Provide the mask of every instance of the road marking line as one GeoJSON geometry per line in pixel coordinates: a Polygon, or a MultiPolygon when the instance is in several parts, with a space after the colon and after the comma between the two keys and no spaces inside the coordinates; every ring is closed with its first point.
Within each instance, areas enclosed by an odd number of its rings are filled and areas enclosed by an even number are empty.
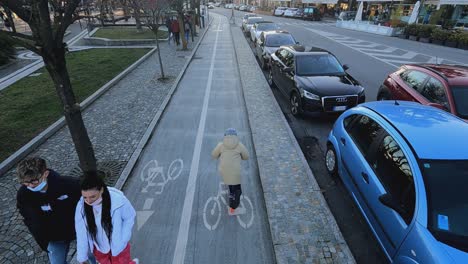
{"type": "MultiPolygon", "coordinates": [[[[406,53],[401,55],[385,54],[380,54],[371,52],[367,52],[370,54],[376,56],[387,58],[393,58],[408,59],[410,60],[419,55],[421,55],[421,54],[413,52],[409,51],[411,52],[406,52],[406,53]]],[[[422,56],[424,56],[423,54],[422,56]]]]}
{"type": "Polygon", "coordinates": [[[151,209],[152,204],[154,200],[153,198],[147,198],[145,201],[144,205],[143,206],[143,210],[147,210],[151,209]]]}
{"type": "Polygon", "coordinates": [[[202,146],[209,100],[212,84],[215,60],[218,42],[220,25],[221,21],[218,21],[218,31],[216,31],[216,36],[212,55],[210,68],[208,78],[199,125],[191,165],[189,177],[187,185],[185,198],[180,222],[178,235],[172,263],[175,264],[183,264],[185,259],[186,249],[187,244],[194,199],[200,159],[201,149],[202,146]]]}

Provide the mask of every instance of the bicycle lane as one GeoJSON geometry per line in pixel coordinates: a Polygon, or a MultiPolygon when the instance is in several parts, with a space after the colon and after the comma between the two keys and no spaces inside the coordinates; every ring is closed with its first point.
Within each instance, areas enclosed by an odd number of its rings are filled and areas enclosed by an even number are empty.
{"type": "Polygon", "coordinates": [[[215,19],[189,66],[151,139],[148,143],[124,188],[125,192],[137,211],[137,217],[132,240],[132,255],[139,258],[142,263],[274,263],[272,244],[251,136],[246,113],[229,24],[226,18],[214,15],[215,19]],[[238,130],[240,140],[245,144],[251,155],[250,160],[242,163],[242,187],[244,196],[241,201],[247,212],[239,217],[227,215],[226,195],[220,190],[221,179],[217,172],[217,164],[210,156],[212,150],[222,138],[225,128],[234,127],[238,130]]]}

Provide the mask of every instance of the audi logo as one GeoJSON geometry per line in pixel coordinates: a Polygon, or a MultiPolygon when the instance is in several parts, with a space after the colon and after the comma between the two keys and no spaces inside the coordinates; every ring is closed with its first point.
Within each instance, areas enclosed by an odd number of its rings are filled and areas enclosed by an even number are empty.
{"type": "Polygon", "coordinates": [[[336,102],[341,103],[347,102],[347,98],[345,97],[338,97],[340,98],[336,98],[336,102]]]}

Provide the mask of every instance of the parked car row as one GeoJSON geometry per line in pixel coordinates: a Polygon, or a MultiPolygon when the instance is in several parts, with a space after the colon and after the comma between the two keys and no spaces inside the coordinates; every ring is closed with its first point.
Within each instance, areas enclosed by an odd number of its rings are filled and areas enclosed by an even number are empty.
{"type": "Polygon", "coordinates": [[[320,11],[317,7],[293,8],[281,7],[279,7],[274,10],[273,14],[276,16],[280,16],[292,18],[296,18],[300,19],[309,20],[320,21],[322,18],[320,11]]]}
{"type": "Polygon", "coordinates": [[[277,87],[281,95],[288,99],[291,113],[297,116],[307,111],[340,113],[328,137],[324,163],[330,175],[341,179],[366,220],[389,261],[393,263],[422,263],[427,264],[468,263],[468,196],[463,194],[468,187],[468,67],[464,66],[426,64],[420,65],[405,65],[387,77],[378,92],[377,101],[365,103],[365,90],[347,71],[348,67],[341,64],[331,52],[315,47],[310,48],[299,44],[291,34],[281,29],[262,31],[260,25],[273,24],[258,17],[246,17],[245,24],[255,21],[243,30],[254,41],[254,51],[263,69],[268,70],[267,82],[273,87],[277,87]]]}
{"type": "Polygon", "coordinates": [[[241,11],[250,12],[254,12],[257,8],[256,6],[248,5],[242,5],[230,4],[226,4],[224,7],[228,9],[235,9],[241,11]]]}

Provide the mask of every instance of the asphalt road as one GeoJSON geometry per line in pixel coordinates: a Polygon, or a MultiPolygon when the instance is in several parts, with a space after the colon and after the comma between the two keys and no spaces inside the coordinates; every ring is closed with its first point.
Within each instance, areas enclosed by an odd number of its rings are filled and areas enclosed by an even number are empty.
{"type": "MultiPolygon", "coordinates": [[[[351,68],[347,71],[366,88],[366,101],[376,100],[377,91],[388,74],[394,71],[401,65],[411,63],[445,63],[466,64],[468,60],[468,51],[456,49],[389,37],[338,28],[328,21],[308,21],[263,15],[259,15],[280,25],[282,29],[289,31],[302,45],[324,48],[335,54],[342,64],[346,64],[351,68]]],[[[338,115],[308,114],[301,118],[296,118],[291,115],[288,102],[277,89],[272,89],[299,143],[320,186],[332,212],[355,258],[358,263],[387,263],[386,259],[371,231],[340,180],[329,177],[324,164],[324,154],[326,147],[326,139],[338,115]]],[[[214,12],[230,17],[231,10],[216,8],[214,12]]],[[[244,12],[235,11],[236,23],[240,23],[244,12]]]]}
{"type": "Polygon", "coordinates": [[[215,18],[209,32],[205,37],[157,127],[152,137],[124,188],[125,192],[137,211],[137,218],[132,241],[132,254],[140,259],[140,263],[274,263],[274,257],[263,195],[259,179],[243,96],[229,26],[226,19],[219,16],[223,19],[215,18]],[[211,159],[211,151],[222,138],[225,130],[230,127],[235,127],[238,131],[239,137],[252,155],[250,159],[242,164],[242,183],[243,197],[240,205],[246,210],[245,214],[238,216],[229,216],[226,194],[220,190],[221,179],[217,172],[215,161],[211,159]]]}

